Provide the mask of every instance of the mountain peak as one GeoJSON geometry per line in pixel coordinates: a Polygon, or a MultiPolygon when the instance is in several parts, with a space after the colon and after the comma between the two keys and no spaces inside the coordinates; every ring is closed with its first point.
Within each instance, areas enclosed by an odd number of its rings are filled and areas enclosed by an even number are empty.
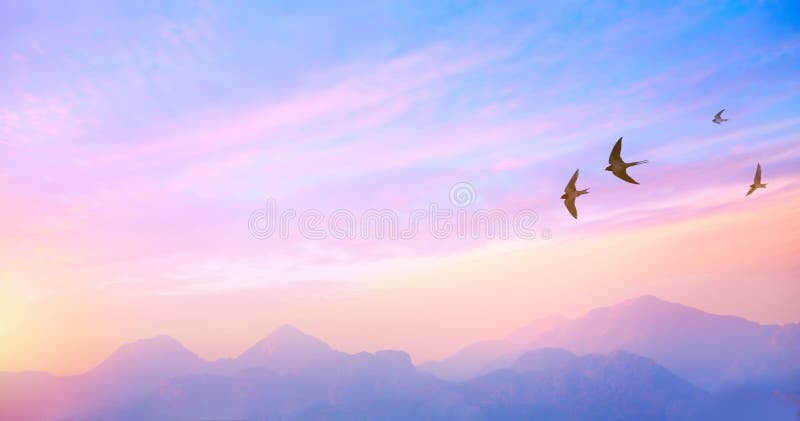
{"type": "Polygon", "coordinates": [[[314,337],[303,332],[297,328],[289,324],[285,324],[280,326],[267,336],[255,345],[262,348],[272,350],[279,348],[296,348],[294,347],[308,348],[331,349],[328,345],[322,341],[314,337]]]}
{"type": "Polygon", "coordinates": [[[187,349],[176,339],[166,335],[158,335],[153,337],[139,340],[122,345],[112,354],[112,358],[115,355],[153,355],[167,353],[192,353],[187,349]]]}
{"type": "Polygon", "coordinates": [[[708,314],[698,309],[686,306],[679,303],[667,301],[652,295],[643,295],[636,298],[625,300],[617,304],[609,306],[595,308],[579,318],[584,320],[599,317],[607,317],[609,316],[625,318],[631,320],[638,319],[642,317],[697,317],[708,314]]]}
{"type": "Polygon", "coordinates": [[[260,366],[271,368],[278,371],[293,370],[317,362],[326,360],[336,353],[329,345],[322,341],[301,331],[293,326],[287,324],[279,327],[273,332],[240,355],[237,359],[237,363],[244,367],[260,366]]]}
{"type": "Polygon", "coordinates": [[[183,346],[178,340],[166,335],[160,335],[140,340],[122,345],[116,350],[104,361],[92,371],[99,372],[138,371],[152,369],[156,370],[171,365],[177,367],[200,365],[203,361],[198,356],[183,346]]]}
{"type": "Polygon", "coordinates": [[[277,328],[270,334],[267,336],[272,337],[292,337],[309,336],[294,326],[289,324],[283,324],[277,328]]]}
{"type": "Polygon", "coordinates": [[[148,345],[175,346],[183,348],[183,345],[176,339],[168,335],[162,334],[142,339],[130,343],[127,345],[141,344],[148,345]]]}
{"type": "Polygon", "coordinates": [[[635,301],[648,302],[646,301],[655,302],[666,302],[666,301],[654,295],[650,294],[645,294],[635,298],[634,298],[629,301],[635,301]]]}
{"type": "Polygon", "coordinates": [[[664,300],[654,295],[647,294],[635,298],[623,301],[620,305],[629,305],[627,306],[635,305],[662,305],[679,306],[684,307],[677,303],[672,302],[664,300]]]}

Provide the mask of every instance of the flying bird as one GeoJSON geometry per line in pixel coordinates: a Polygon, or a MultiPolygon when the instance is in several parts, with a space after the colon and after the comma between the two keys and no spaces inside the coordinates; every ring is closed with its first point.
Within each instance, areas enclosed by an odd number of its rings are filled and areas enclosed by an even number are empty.
{"type": "Polygon", "coordinates": [[[638,182],[629,176],[626,172],[627,168],[637,165],[649,162],[646,160],[629,163],[624,162],[621,157],[622,137],[620,137],[614,146],[609,157],[609,166],[604,169],[610,171],[619,178],[627,182],[634,184],[639,184],[638,182]]]}
{"type": "Polygon", "coordinates": [[[722,124],[720,123],[725,122],[729,120],[721,117],[722,113],[726,110],[724,109],[723,109],[717,113],[714,117],[712,121],[713,122],[717,124],[722,124]]]}
{"type": "Polygon", "coordinates": [[[754,178],[753,184],[750,185],[750,188],[746,195],[747,196],[748,196],[753,193],[756,189],[761,188],[766,188],[767,184],[762,184],[761,181],[761,170],[760,163],[758,163],[757,166],[756,172],[754,178]]]}
{"type": "Polygon", "coordinates": [[[564,202],[567,209],[574,218],[577,219],[577,210],[575,204],[575,199],[580,196],[588,193],[588,188],[583,190],[577,190],[575,184],[577,180],[579,172],[579,169],[577,169],[570,180],[566,186],[564,190],[565,193],[561,196],[561,199],[564,199],[564,202]]]}

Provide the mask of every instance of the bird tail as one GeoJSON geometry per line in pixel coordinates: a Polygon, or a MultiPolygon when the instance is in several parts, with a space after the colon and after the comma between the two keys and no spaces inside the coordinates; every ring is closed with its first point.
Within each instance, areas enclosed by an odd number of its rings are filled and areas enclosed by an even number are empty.
{"type": "Polygon", "coordinates": [[[629,166],[633,166],[647,163],[650,161],[646,160],[642,160],[642,161],[633,162],[629,164],[627,165],[629,166]]]}
{"type": "Polygon", "coordinates": [[[589,188],[585,188],[587,189],[580,190],[578,191],[578,195],[588,194],[589,192],[589,188]]]}

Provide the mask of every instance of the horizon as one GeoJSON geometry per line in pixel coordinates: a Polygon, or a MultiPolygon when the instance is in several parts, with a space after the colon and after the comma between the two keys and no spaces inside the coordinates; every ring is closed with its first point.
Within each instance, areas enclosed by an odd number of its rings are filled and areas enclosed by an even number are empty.
{"type": "MultiPolygon", "coordinates": [[[[157,334],[153,336],[140,338],[134,338],[116,347],[108,355],[86,370],[73,373],[54,373],[42,371],[30,370],[16,371],[20,373],[31,372],[45,373],[56,376],[82,375],[100,366],[116,353],[128,345],[136,345],[145,342],[152,342],[159,339],[167,339],[174,342],[206,362],[218,362],[222,360],[236,359],[254,347],[260,342],[282,332],[289,331],[313,338],[326,344],[333,350],[353,355],[364,352],[373,353],[384,351],[397,351],[408,355],[413,365],[418,366],[441,361],[435,360],[417,361],[413,355],[402,349],[382,349],[351,351],[344,351],[332,343],[326,340],[291,324],[286,323],[276,326],[264,336],[256,340],[249,346],[234,354],[215,358],[208,358],[187,347],[180,339],[165,333],[157,334]]],[[[689,309],[714,317],[735,318],[751,323],[755,323],[761,326],[782,326],[773,324],[762,324],[735,315],[710,313],[698,308],[687,306],[682,303],[667,301],[653,295],[647,294],[614,303],[593,308],[575,317],[568,317],[561,315],[552,315],[533,320],[528,323],[513,329],[505,336],[488,338],[474,338],[457,349],[448,353],[445,357],[452,357],[467,347],[484,341],[501,340],[507,339],[517,332],[540,320],[554,318],[563,318],[567,320],[575,320],[584,318],[596,310],[619,308],[629,304],[654,299],[659,303],[689,309]]],[[[784,325],[800,324],[800,322],[791,322],[784,325]]],[[[623,350],[617,351],[628,352],[623,350]]]]}
{"type": "Polygon", "coordinates": [[[287,5],[201,2],[140,3],[120,1],[67,5],[54,2],[7,4],[0,22],[0,188],[0,372],[41,371],[62,375],[85,372],[131,340],[167,334],[207,361],[236,355],[278,326],[289,324],[348,353],[392,348],[408,352],[416,363],[441,360],[480,339],[502,338],[533,320],[555,315],[573,318],[598,307],[645,295],[770,326],[800,322],[800,141],[800,7],[792,1],[703,4],[664,2],[635,6],[574,1],[553,5],[467,1],[432,4],[424,1],[340,4],[329,1],[287,5]],[[606,170],[611,149],[620,136],[625,162],[650,161],[627,170],[640,185],[628,184],[606,170]],[[576,188],[590,191],[576,199],[577,219],[559,197],[578,168],[576,188]],[[767,186],[745,197],[759,163],[767,186]],[[724,123],[711,122],[722,108],[724,123]]]}

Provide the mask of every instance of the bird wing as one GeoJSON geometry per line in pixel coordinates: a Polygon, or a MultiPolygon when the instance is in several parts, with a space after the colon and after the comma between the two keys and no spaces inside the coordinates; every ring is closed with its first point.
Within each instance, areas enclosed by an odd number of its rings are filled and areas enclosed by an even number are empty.
{"type": "Polygon", "coordinates": [[[754,179],[754,184],[757,185],[761,184],[761,169],[760,164],[761,163],[757,164],[757,167],[754,179]]]}
{"type": "Polygon", "coordinates": [[[567,192],[572,192],[576,191],[576,187],[575,185],[578,177],[579,171],[579,169],[577,169],[570,180],[566,186],[564,191],[567,192]]]}
{"type": "Polygon", "coordinates": [[[609,164],[613,163],[615,161],[622,161],[621,157],[622,137],[620,137],[614,146],[609,157],[609,164]]]}
{"type": "Polygon", "coordinates": [[[565,205],[570,214],[576,219],[577,219],[577,210],[575,204],[575,198],[569,198],[564,200],[565,205]]]}
{"type": "Polygon", "coordinates": [[[613,171],[613,174],[617,176],[619,178],[629,183],[635,184],[639,184],[639,183],[627,174],[626,169],[622,169],[615,171],[613,171]]]}
{"type": "Polygon", "coordinates": [[[753,193],[756,189],[757,188],[753,186],[752,185],[746,195],[747,196],[748,196],[753,193]]]}
{"type": "Polygon", "coordinates": [[[726,110],[724,109],[723,109],[717,113],[714,118],[717,119],[721,119],[721,114],[726,110]]]}

